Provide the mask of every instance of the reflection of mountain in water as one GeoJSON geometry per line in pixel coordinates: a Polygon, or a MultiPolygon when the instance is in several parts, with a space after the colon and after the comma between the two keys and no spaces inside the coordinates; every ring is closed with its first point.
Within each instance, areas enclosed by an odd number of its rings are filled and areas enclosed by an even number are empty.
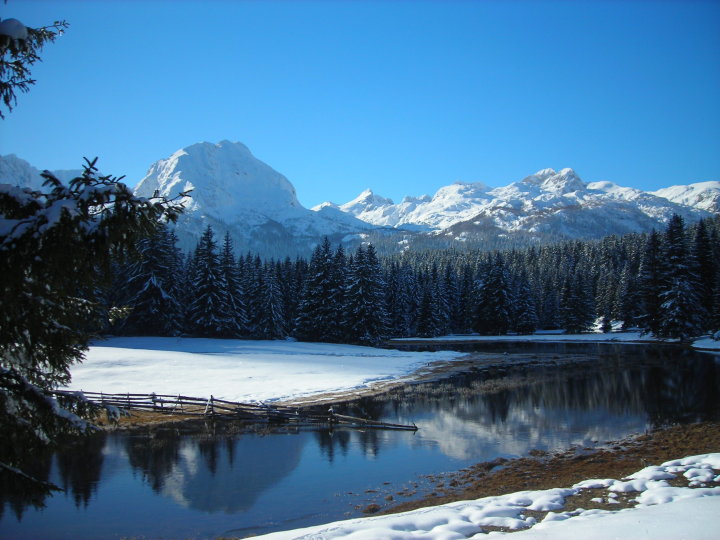
{"type": "MultiPolygon", "coordinates": [[[[615,439],[651,426],[720,418],[720,363],[707,356],[680,349],[642,347],[616,356],[586,355],[571,363],[554,352],[546,359],[525,354],[525,365],[512,364],[515,356],[501,357],[490,368],[437,383],[419,385],[384,396],[359,400],[344,407],[349,414],[404,423],[415,422],[421,429],[416,433],[363,430],[318,430],[312,435],[229,435],[216,424],[213,434],[178,434],[174,428],[163,431],[101,434],[94,438],[79,439],[53,452],[28,455],[29,465],[22,467],[38,478],[51,481],[67,489],[71,496],[39,497],[0,483],[0,529],[11,527],[13,516],[25,515],[22,527],[46,522],[49,530],[61,530],[64,500],[76,505],[83,518],[105,523],[107,503],[121,508],[127,497],[148,497],[148,485],[162,505],[191,521],[197,518],[195,512],[215,513],[214,520],[224,520],[223,513],[234,514],[223,527],[247,526],[250,533],[262,530],[257,524],[273,515],[283,515],[284,523],[305,518],[329,507],[324,494],[367,489],[370,467],[405,469],[404,465],[433,468],[446,466],[436,447],[448,457],[449,468],[454,459],[483,462],[501,455],[525,455],[530,448],[564,448],[570,445],[615,439]],[[317,441],[319,451],[302,452],[306,441],[317,441]],[[27,505],[42,506],[45,502],[52,511],[36,512],[27,505]],[[104,504],[93,505],[95,499],[106,498],[104,504]],[[121,492],[112,480],[120,478],[121,492]],[[129,475],[142,481],[126,481],[129,475]],[[264,494],[262,504],[253,504],[264,494]],[[103,482],[115,489],[104,489],[103,482]]],[[[154,527],[144,523],[128,524],[127,537],[154,527]]],[[[338,519],[347,507],[336,504],[329,512],[338,519]]],[[[27,533],[24,538],[50,536],[27,533]]]]}
{"type": "MultiPolygon", "coordinates": [[[[448,381],[423,385],[399,392],[387,403],[381,417],[402,423],[415,422],[420,428],[416,445],[433,441],[448,456],[460,459],[484,459],[488,456],[525,454],[533,448],[548,450],[617,439],[630,433],[677,422],[690,422],[717,418],[719,406],[720,365],[708,358],[676,351],[646,351],[636,358],[632,355],[587,359],[579,364],[562,368],[539,365],[519,367],[504,366],[501,379],[494,379],[487,372],[457,375],[448,381]]],[[[374,410],[366,400],[353,405],[374,410]]]]}
{"type": "Polygon", "coordinates": [[[272,436],[264,437],[249,435],[238,438],[228,436],[197,439],[179,436],[170,432],[150,444],[128,437],[127,450],[131,465],[142,473],[154,490],[173,499],[183,506],[203,511],[234,513],[250,508],[261,493],[287,476],[299,464],[304,438],[296,436],[272,436]]]}

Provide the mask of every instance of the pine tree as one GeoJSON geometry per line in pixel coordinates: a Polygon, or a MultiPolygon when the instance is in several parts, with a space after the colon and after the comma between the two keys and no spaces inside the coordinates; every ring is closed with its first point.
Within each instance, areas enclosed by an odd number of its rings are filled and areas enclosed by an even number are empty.
{"type": "Polygon", "coordinates": [[[327,300],[332,293],[333,269],[331,249],[327,236],[321,245],[317,246],[313,252],[309,265],[298,310],[298,314],[295,324],[295,336],[299,339],[305,341],[325,341],[331,338],[329,330],[333,327],[337,319],[337,306],[330,305],[327,300]]]}
{"type": "MultiPolygon", "coordinates": [[[[104,327],[96,299],[84,297],[86,293],[97,289],[111,264],[113,254],[132,249],[140,238],[153,232],[158,223],[166,219],[174,221],[182,209],[172,201],[136,198],[129,188],[112,176],[99,176],[94,160],[86,164],[83,174],[64,185],[50,173],[43,173],[44,186],[40,191],[0,184],[0,214],[3,224],[0,236],[0,380],[0,481],[7,486],[33,479],[20,471],[36,457],[37,448],[57,439],[63,433],[83,431],[90,425],[79,418],[98,411],[79,395],[57,398],[52,395],[53,390],[69,381],[71,364],[82,361],[95,328],[104,327]]],[[[44,482],[35,482],[41,492],[48,487],[44,482]]]]}
{"type": "Polygon", "coordinates": [[[387,315],[388,335],[395,337],[406,337],[410,335],[410,306],[408,290],[408,274],[405,267],[396,262],[392,262],[387,275],[385,305],[387,315]]]}
{"type": "Polygon", "coordinates": [[[692,245],[692,258],[696,266],[690,270],[696,275],[696,288],[702,311],[701,325],[703,329],[708,328],[709,324],[709,320],[713,312],[714,299],[713,295],[716,276],[716,272],[713,248],[707,228],[705,220],[701,220],[695,228],[695,233],[692,245]]]}
{"type": "Polygon", "coordinates": [[[566,333],[579,333],[587,331],[591,328],[595,318],[595,309],[593,299],[585,278],[581,272],[576,272],[573,277],[568,277],[563,288],[561,299],[561,323],[566,333]]]}
{"type": "Polygon", "coordinates": [[[343,317],[346,307],[346,276],[348,272],[347,263],[343,247],[340,244],[332,258],[330,269],[327,300],[328,306],[334,313],[329,319],[327,329],[327,340],[334,342],[342,342],[347,336],[347,329],[343,323],[343,317]]]}
{"type": "Polygon", "coordinates": [[[641,328],[655,335],[659,335],[661,322],[661,301],[660,296],[663,284],[664,274],[660,237],[656,231],[652,231],[647,239],[639,269],[638,285],[641,309],[638,319],[641,328]]]}
{"type": "Polygon", "coordinates": [[[273,263],[265,265],[262,278],[264,297],[261,322],[259,330],[261,336],[265,339],[284,339],[288,336],[286,325],[283,304],[282,293],[278,282],[278,278],[273,263]]]}
{"type": "Polygon", "coordinates": [[[123,333],[135,335],[175,336],[181,334],[183,318],[180,304],[176,296],[178,289],[176,282],[177,259],[178,255],[174,243],[174,238],[165,226],[161,226],[152,236],[140,240],[137,248],[138,256],[130,268],[127,288],[132,295],[128,301],[130,312],[122,327],[123,333]]]}
{"type": "Polygon", "coordinates": [[[631,271],[629,262],[623,268],[621,272],[614,303],[612,310],[612,318],[622,321],[622,329],[627,330],[637,325],[641,315],[642,299],[637,275],[631,271]]]}
{"type": "Polygon", "coordinates": [[[603,267],[600,271],[595,302],[597,309],[597,315],[600,319],[601,323],[601,330],[606,333],[611,331],[614,311],[617,301],[618,283],[615,275],[609,267],[603,267]]]}
{"type": "Polygon", "coordinates": [[[662,251],[663,278],[659,296],[661,302],[658,336],[666,338],[677,338],[684,341],[696,336],[702,332],[702,321],[705,316],[698,292],[697,279],[693,272],[694,262],[687,244],[683,219],[679,215],[674,215],[669,222],[663,238],[662,251]]]}
{"type": "Polygon", "coordinates": [[[538,324],[538,319],[535,306],[535,303],[527,277],[522,273],[515,281],[513,297],[515,298],[514,309],[512,320],[512,329],[519,334],[531,334],[536,331],[538,324]]]}
{"type": "Polygon", "coordinates": [[[345,317],[344,322],[347,335],[351,341],[371,345],[377,344],[387,333],[387,315],[384,308],[384,290],[385,286],[379,263],[373,245],[369,244],[365,250],[360,246],[356,252],[349,270],[345,292],[345,317]]]}
{"type": "Polygon", "coordinates": [[[227,337],[240,337],[248,335],[248,323],[247,308],[245,304],[245,296],[239,271],[234,252],[232,240],[229,232],[226,232],[223,243],[223,246],[219,261],[220,269],[225,285],[223,303],[227,311],[228,321],[225,333],[227,337]]]}
{"type": "Polygon", "coordinates": [[[459,288],[458,306],[456,316],[452,323],[455,332],[460,333],[467,333],[471,331],[474,319],[475,304],[474,293],[474,279],[472,267],[466,263],[462,269],[462,275],[459,288]]]}
{"type": "Polygon", "coordinates": [[[509,278],[502,255],[496,253],[483,282],[479,289],[477,301],[478,305],[475,329],[478,333],[492,335],[502,335],[507,333],[511,326],[511,319],[513,308],[513,301],[509,278]]]}
{"type": "Polygon", "coordinates": [[[195,335],[203,337],[219,337],[232,335],[233,327],[233,322],[227,302],[227,285],[220,265],[219,258],[212,228],[208,224],[196,248],[194,256],[194,274],[192,278],[192,286],[193,296],[188,311],[190,329],[195,335]]]}

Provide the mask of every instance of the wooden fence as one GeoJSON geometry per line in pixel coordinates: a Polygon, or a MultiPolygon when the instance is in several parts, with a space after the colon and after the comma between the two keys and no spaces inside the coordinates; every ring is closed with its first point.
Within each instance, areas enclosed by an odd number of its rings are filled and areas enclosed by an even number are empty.
{"type": "MultiPolygon", "coordinates": [[[[290,423],[298,425],[341,425],[358,428],[404,430],[417,431],[417,426],[390,423],[338,414],[330,408],[326,414],[298,408],[276,405],[234,402],[215,398],[211,394],[210,398],[200,398],[180,395],[144,394],[113,394],[83,391],[82,394],[86,400],[98,405],[115,407],[128,411],[135,410],[177,415],[243,420],[254,422],[277,423],[290,423]]],[[[53,393],[59,396],[77,394],[76,391],[57,390],[53,393]]]]}

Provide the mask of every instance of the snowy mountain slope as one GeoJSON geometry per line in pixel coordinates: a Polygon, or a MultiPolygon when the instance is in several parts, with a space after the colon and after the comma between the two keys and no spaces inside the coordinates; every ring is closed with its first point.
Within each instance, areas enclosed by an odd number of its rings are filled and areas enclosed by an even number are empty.
{"type": "Polygon", "coordinates": [[[675,212],[691,222],[711,214],[703,208],[671,201],[664,197],[632,188],[622,187],[607,181],[584,183],[572,169],[567,168],[557,172],[552,169],[544,169],[510,185],[491,189],[481,183],[464,184],[458,183],[440,188],[433,197],[407,198],[398,205],[367,190],[351,202],[339,206],[326,203],[319,207],[334,207],[376,225],[431,230],[462,238],[479,235],[520,233],[543,238],[581,238],[646,231],[665,223],[675,212]]]}
{"type": "Polygon", "coordinates": [[[238,248],[263,252],[302,252],[325,236],[340,238],[373,228],[373,226],[350,215],[330,208],[317,212],[304,208],[298,201],[294,187],[284,176],[253,156],[246,146],[238,142],[222,141],[217,144],[204,142],[191,145],[152,165],[135,190],[136,195],[149,197],[156,193],[169,198],[177,197],[181,192],[192,190],[191,195],[183,199],[186,209],[177,226],[177,232],[184,247],[192,247],[208,223],[213,226],[218,240],[228,231],[232,235],[238,248]]]}
{"type": "MultiPolygon", "coordinates": [[[[176,226],[182,249],[192,249],[208,223],[213,226],[218,241],[229,231],[238,252],[250,250],[266,256],[306,255],[326,235],[335,243],[342,241],[354,243],[367,238],[386,251],[411,248],[426,249],[455,245],[458,241],[496,249],[504,244],[524,245],[528,242],[597,237],[662,228],[674,212],[691,222],[720,211],[720,182],[704,182],[649,192],[620,186],[608,181],[586,183],[571,169],[544,169],[506,186],[491,189],[483,183],[457,183],[440,188],[433,196],[407,197],[397,204],[368,190],[346,204],[324,203],[310,210],[299,203],[293,186],[287,178],[253,156],[249,149],[241,143],[222,141],[217,144],[204,142],[188,146],[153,164],[135,189],[137,195],[149,197],[156,193],[172,198],[192,188],[191,196],[185,199],[186,211],[176,226]]],[[[39,171],[23,160],[11,155],[0,158],[0,183],[40,187],[39,171]]],[[[55,171],[63,181],[78,175],[81,171],[55,171]]]]}
{"type": "MultiPolygon", "coordinates": [[[[34,189],[40,189],[44,180],[40,175],[41,171],[31,165],[26,161],[12,154],[0,157],[0,183],[10,184],[22,187],[28,187],[34,189]]],[[[75,170],[62,170],[50,171],[61,181],[66,182],[82,174],[82,169],[75,170]]]]}
{"type": "Polygon", "coordinates": [[[669,200],[676,203],[695,207],[715,213],[720,213],[720,181],[708,181],[684,185],[672,186],[668,188],[664,188],[650,193],[669,200]]]}

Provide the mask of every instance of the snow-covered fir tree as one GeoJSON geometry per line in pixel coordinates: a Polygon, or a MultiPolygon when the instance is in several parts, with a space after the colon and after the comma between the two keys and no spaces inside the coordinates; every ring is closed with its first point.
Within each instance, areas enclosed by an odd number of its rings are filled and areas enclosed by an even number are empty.
{"type": "Polygon", "coordinates": [[[681,340],[687,340],[698,335],[702,332],[702,323],[706,316],[698,291],[698,283],[697,276],[694,272],[696,265],[689,248],[683,219],[679,215],[674,215],[669,222],[663,238],[662,247],[662,282],[659,294],[660,303],[658,336],[666,338],[677,338],[681,340]]]}
{"type": "Polygon", "coordinates": [[[223,301],[226,307],[229,320],[227,328],[227,335],[230,337],[240,337],[248,335],[248,320],[247,307],[245,303],[245,295],[241,278],[233,247],[233,243],[230,234],[226,232],[223,242],[223,247],[220,256],[219,263],[225,286],[224,293],[225,297],[223,301]]]}
{"type": "Polygon", "coordinates": [[[175,236],[163,225],[151,236],[140,241],[137,245],[137,254],[130,266],[128,272],[129,278],[125,288],[131,295],[127,302],[130,315],[122,322],[121,333],[132,335],[159,335],[176,336],[182,332],[183,312],[177,297],[178,287],[177,281],[180,255],[175,246],[175,236]]]}
{"type": "Polygon", "coordinates": [[[136,198],[117,178],[99,175],[94,160],[86,164],[83,174],[65,185],[50,173],[43,173],[45,183],[43,189],[35,190],[0,184],[0,215],[3,224],[0,233],[0,371],[0,481],[6,488],[21,489],[20,484],[34,486],[40,493],[51,487],[22,471],[32,463],[38,448],[56,439],[60,434],[87,430],[91,425],[80,417],[90,415],[97,410],[79,395],[56,397],[51,392],[69,381],[71,365],[82,360],[95,329],[105,328],[106,322],[101,319],[109,310],[100,308],[97,298],[88,298],[88,293],[100,289],[100,280],[109,273],[113,253],[132,248],[141,237],[153,233],[158,223],[165,219],[175,220],[182,209],[172,201],[136,198]]]}
{"type": "Polygon", "coordinates": [[[346,335],[351,342],[357,342],[365,344],[376,344],[387,334],[387,314],[385,310],[385,285],[380,266],[373,245],[368,245],[365,249],[361,245],[354,255],[352,264],[350,265],[345,288],[345,312],[344,323],[346,335]]]}
{"type": "Polygon", "coordinates": [[[338,307],[330,304],[327,299],[336,293],[333,289],[333,258],[329,241],[326,237],[322,244],[316,247],[312,255],[309,265],[298,310],[298,314],[295,324],[295,336],[299,339],[307,341],[326,341],[331,339],[330,329],[335,325],[339,312],[338,307]]]}
{"type": "Polygon", "coordinates": [[[538,323],[538,319],[535,304],[535,300],[528,280],[526,275],[523,273],[514,280],[513,289],[513,295],[514,301],[512,318],[511,319],[512,325],[511,329],[519,334],[531,334],[537,329],[538,323]]]}
{"type": "Polygon", "coordinates": [[[510,279],[502,256],[497,252],[489,265],[486,275],[478,288],[476,321],[474,327],[477,332],[483,334],[505,334],[511,329],[511,320],[513,309],[513,300],[510,279]]]}
{"type": "Polygon", "coordinates": [[[284,311],[284,304],[281,290],[279,284],[279,278],[274,264],[270,263],[265,265],[262,278],[263,290],[263,305],[260,322],[259,335],[266,339],[283,339],[288,336],[284,311]]]}
{"type": "Polygon", "coordinates": [[[219,257],[212,227],[208,225],[196,247],[194,255],[193,274],[191,278],[192,295],[188,311],[188,329],[195,335],[205,337],[233,336],[236,328],[227,300],[228,296],[227,285],[220,263],[219,257]]]}

